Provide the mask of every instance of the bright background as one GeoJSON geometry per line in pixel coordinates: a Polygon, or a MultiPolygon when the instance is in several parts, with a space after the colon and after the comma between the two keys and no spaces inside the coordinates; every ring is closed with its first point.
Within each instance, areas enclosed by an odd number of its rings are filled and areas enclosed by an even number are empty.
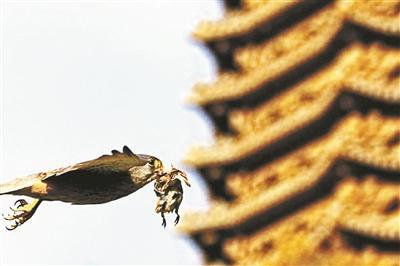
{"type": "MultiPolygon", "coordinates": [[[[220,17],[222,8],[218,0],[178,1],[15,1],[1,1],[1,167],[0,182],[6,180],[95,158],[114,149],[121,149],[126,143],[134,152],[156,155],[168,166],[171,162],[185,169],[180,162],[189,146],[210,141],[212,130],[203,115],[183,103],[195,81],[211,79],[215,70],[211,57],[190,38],[190,33],[201,19],[220,17]]],[[[13,232],[0,229],[0,264],[201,264],[201,255],[193,244],[175,231],[173,224],[174,215],[169,215],[167,229],[161,228],[161,217],[154,212],[156,198],[150,185],[127,197],[104,205],[74,206],[58,202],[44,202],[31,220],[13,232]]],[[[186,190],[181,212],[207,208],[205,185],[195,173],[189,171],[192,188],[186,190]]],[[[5,212],[18,197],[2,196],[0,200],[0,212],[5,212]]]]}

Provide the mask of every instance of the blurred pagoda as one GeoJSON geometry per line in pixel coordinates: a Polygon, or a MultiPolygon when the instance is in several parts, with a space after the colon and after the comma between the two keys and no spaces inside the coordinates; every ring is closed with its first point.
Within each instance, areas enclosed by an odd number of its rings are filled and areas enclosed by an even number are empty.
{"type": "Polygon", "coordinates": [[[211,206],[207,212],[186,214],[179,229],[191,237],[203,253],[205,264],[266,265],[400,265],[400,116],[400,0],[341,1],[255,0],[225,0],[225,16],[220,20],[200,23],[193,35],[213,53],[220,70],[215,82],[196,84],[190,96],[190,102],[200,107],[208,116],[215,128],[215,143],[208,147],[194,147],[186,156],[186,163],[199,171],[208,187],[211,206]]]}

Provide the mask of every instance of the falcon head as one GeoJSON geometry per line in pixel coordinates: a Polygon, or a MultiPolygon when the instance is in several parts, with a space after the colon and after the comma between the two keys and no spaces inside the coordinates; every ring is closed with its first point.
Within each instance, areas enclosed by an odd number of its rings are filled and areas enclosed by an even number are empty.
{"type": "Polygon", "coordinates": [[[143,160],[147,162],[146,166],[149,167],[150,170],[153,174],[153,178],[157,178],[162,175],[163,175],[164,171],[162,161],[157,158],[153,156],[141,154],[139,154],[138,157],[143,160]]]}
{"type": "Polygon", "coordinates": [[[151,156],[150,155],[149,163],[152,168],[154,173],[158,176],[162,175],[164,172],[162,161],[155,157],[151,156]]]}

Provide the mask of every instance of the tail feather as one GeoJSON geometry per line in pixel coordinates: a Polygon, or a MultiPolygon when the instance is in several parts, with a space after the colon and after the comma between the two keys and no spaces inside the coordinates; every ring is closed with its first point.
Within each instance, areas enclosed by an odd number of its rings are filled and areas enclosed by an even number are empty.
{"type": "Polygon", "coordinates": [[[27,176],[19,178],[6,182],[0,184],[0,195],[5,194],[18,194],[18,190],[19,191],[32,186],[37,180],[37,175],[29,175],[31,176],[27,176]]]}

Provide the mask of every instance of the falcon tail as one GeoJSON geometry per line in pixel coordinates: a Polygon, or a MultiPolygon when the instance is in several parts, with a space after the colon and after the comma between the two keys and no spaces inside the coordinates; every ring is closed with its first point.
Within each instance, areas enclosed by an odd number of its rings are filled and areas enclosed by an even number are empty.
{"type": "Polygon", "coordinates": [[[37,175],[31,175],[25,177],[17,178],[8,182],[0,183],[0,195],[5,194],[10,194],[19,195],[21,191],[32,186],[37,180],[37,175]]]}

